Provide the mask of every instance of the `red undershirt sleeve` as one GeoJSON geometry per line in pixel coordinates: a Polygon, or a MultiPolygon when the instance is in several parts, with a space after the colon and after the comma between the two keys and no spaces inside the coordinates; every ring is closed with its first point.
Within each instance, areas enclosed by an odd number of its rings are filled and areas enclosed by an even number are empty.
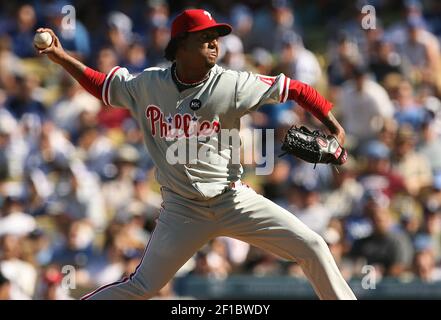
{"type": "Polygon", "coordinates": [[[86,90],[91,94],[100,100],[102,100],[102,91],[104,83],[106,78],[106,74],[94,70],[88,67],[87,66],[83,73],[83,75],[78,81],[82,86],[85,90],[86,90]]]}
{"type": "Polygon", "coordinates": [[[300,106],[304,108],[308,111],[312,113],[317,119],[321,120],[326,117],[333,106],[332,103],[327,100],[321,95],[312,87],[302,82],[296,80],[290,79],[289,84],[288,99],[296,101],[300,106]]]}

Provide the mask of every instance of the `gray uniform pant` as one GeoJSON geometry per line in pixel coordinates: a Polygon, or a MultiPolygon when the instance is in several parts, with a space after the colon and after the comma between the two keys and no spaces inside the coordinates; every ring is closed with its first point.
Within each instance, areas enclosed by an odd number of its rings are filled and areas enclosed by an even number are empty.
{"type": "Polygon", "coordinates": [[[343,278],[324,240],[300,221],[291,213],[262,196],[249,187],[240,185],[216,197],[205,201],[189,200],[163,188],[163,207],[159,216],[156,227],[150,239],[141,262],[134,273],[128,279],[102,287],[87,295],[82,299],[147,299],[153,297],[193,255],[199,249],[210,240],[219,236],[226,236],[244,241],[289,260],[298,262],[320,299],[356,299],[353,293],[343,278]]]}

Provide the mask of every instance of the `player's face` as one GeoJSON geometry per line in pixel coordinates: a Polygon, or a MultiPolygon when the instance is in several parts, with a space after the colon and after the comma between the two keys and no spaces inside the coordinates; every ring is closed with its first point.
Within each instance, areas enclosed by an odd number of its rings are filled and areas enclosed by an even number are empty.
{"type": "Polygon", "coordinates": [[[204,30],[198,32],[190,33],[186,41],[184,48],[185,53],[187,57],[186,59],[194,65],[204,64],[206,68],[210,68],[214,66],[216,62],[217,58],[219,54],[218,32],[214,30],[204,30]]]}

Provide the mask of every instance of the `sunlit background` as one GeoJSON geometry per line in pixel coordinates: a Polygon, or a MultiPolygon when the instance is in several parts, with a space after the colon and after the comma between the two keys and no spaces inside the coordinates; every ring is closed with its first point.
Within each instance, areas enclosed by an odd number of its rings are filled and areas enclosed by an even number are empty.
{"type": "MultiPolygon", "coordinates": [[[[89,66],[106,74],[115,65],[125,66],[133,74],[151,66],[169,66],[162,53],[168,41],[171,21],[183,8],[197,7],[208,10],[217,21],[230,23],[234,29],[232,34],[221,39],[220,66],[269,75],[284,74],[313,86],[334,104],[334,112],[346,130],[350,161],[336,172],[331,166],[307,164],[288,156],[279,158],[281,137],[295,123],[317,128],[320,124],[292,101],[275,106],[266,106],[243,118],[242,135],[246,140],[254,129],[275,129],[275,168],[269,176],[255,176],[255,166],[245,165],[244,180],[257,191],[288,210],[325,238],[341,271],[359,298],[379,299],[402,298],[441,298],[441,63],[440,48],[441,26],[441,2],[436,0],[418,1],[378,0],[365,2],[329,0],[314,1],[226,0],[200,1],[130,0],[96,1],[12,1],[0,0],[0,299],[76,299],[93,289],[131,274],[138,264],[154,227],[161,200],[150,157],[143,144],[139,127],[126,110],[107,107],[86,92],[59,67],[46,58],[37,56],[32,44],[35,29],[44,26],[53,28],[65,49],[89,66]]],[[[217,237],[194,255],[158,295],[158,299],[207,299],[222,298],[315,299],[315,294],[298,265],[234,239],[217,237]]]]}

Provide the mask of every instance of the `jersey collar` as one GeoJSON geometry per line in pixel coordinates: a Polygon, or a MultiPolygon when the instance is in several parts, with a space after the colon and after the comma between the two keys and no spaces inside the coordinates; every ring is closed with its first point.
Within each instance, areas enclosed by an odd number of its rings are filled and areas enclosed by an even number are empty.
{"type": "Polygon", "coordinates": [[[175,74],[176,70],[176,63],[173,63],[170,69],[171,75],[172,78],[180,93],[181,92],[191,88],[196,87],[206,82],[210,77],[209,75],[204,81],[193,84],[187,84],[180,82],[177,78],[175,74]]]}

